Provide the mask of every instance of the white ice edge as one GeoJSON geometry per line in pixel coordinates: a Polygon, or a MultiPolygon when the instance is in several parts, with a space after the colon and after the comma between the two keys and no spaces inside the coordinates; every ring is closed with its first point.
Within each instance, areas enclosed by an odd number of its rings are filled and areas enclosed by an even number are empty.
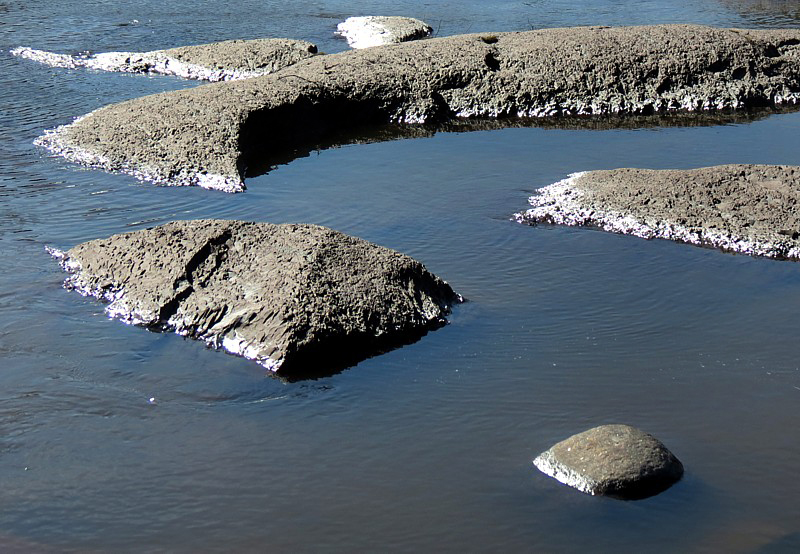
{"type": "Polygon", "coordinates": [[[547,450],[534,459],[533,464],[543,473],[566,485],[588,494],[595,495],[599,485],[594,481],[582,475],[578,472],[572,470],[556,461],[551,451],[547,450]]]}
{"type": "Polygon", "coordinates": [[[266,75],[274,71],[269,69],[259,70],[229,69],[211,68],[182,61],[167,55],[162,51],[140,52],[107,52],[84,56],[73,56],[19,46],[9,51],[12,55],[41,63],[53,67],[74,69],[85,68],[104,71],[168,75],[189,79],[215,82],[247,79],[266,75]]]}
{"type": "Polygon", "coordinates": [[[589,172],[577,172],[558,182],[540,189],[528,199],[533,208],[513,215],[512,220],[522,223],[547,221],[555,224],[571,226],[596,226],[605,231],[648,239],[659,238],[701,246],[706,246],[749,255],[775,258],[800,259],[800,247],[787,241],[779,242],[760,240],[712,229],[691,229],[672,221],[649,222],[642,218],[610,210],[605,211],[591,206],[591,202],[585,200],[585,194],[577,185],[578,181],[589,172]]]}

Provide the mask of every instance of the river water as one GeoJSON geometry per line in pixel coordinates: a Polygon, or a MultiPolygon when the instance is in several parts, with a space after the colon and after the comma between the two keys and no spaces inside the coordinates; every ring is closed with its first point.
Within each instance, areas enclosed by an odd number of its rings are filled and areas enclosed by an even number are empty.
{"type": "Polygon", "coordinates": [[[537,126],[465,132],[323,149],[247,179],[248,191],[235,196],[194,188],[167,188],[68,164],[31,145],[39,133],[104,105],[141,95],[196,85],[178,79],[56,69],[11,57],[7,50],[20,45],[66,53],[155,49],[234,38],[285,36],[310,40],[327,53],[347,48],[333,33],[336,23],[353,14],[410,14],[432,23],[439,35],[585,24],[692,22],[744,27],[797,27],[797,3],[765,0],[610,0],[393,2],[277,1],[0,1],[0,68],[4,77],[0,105],[0,409],[0,550],[31,552],[427,551],[570,552],[580,551],[725,552],[796,551],[800,546],[800,441],[800,365],[796,350],[800,292],[800,265],[581,229],[519,225],[508,220],[532,191],[575,171],[619,167],[684,168],[736,162],[800,164],[800,113],[760,114],[704,125],[638,123],[608,130],[537,126]],[[154,333],[106,319],[101,303],[61,289],[64,276],[43,247],[69,248],[79,242],[176,220],[203,217],[322,224],[412,254],[471,301],[455,310],[449,325],[412,344],[323,379],[288,384],[265,375],[262,367],[171,334],[154,333]],[[686,466],[685,478],[665,493],[643,501],[625,502],[582,495],[538,473],[530,462],[539,452],[572,434],[611,421],[633,424],[661,438],[686,466]]]}

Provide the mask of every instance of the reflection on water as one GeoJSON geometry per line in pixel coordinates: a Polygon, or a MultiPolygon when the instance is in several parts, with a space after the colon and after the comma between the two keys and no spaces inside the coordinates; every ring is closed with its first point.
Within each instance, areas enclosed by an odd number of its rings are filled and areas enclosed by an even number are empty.
{"type": "Polygon", "coordinates": [[[717,0],[737,11],[753,25],[763,27],[794,27],[800,19],[800,4],[795,0],[717,0]]]}
{"type": "Polygon", "coordinates": [[[747,110],[643,115],[623,116],[615,115],[593,116],[568,116],[552,118],[519,118],[461,119],[449,120],[443,123],[417,124],[366,125],[338,130],[307,144],[294,145],[284,150],[276,149],[274,143],[263,149],[257,147],[247,152],[247,178],[256,177],[298,158],[305,157],[323,150],[350,145],[409,139],[429,138],[440,132],[457,132],[461,133],[516,128],[530,128],[603,131],[626,129],[641,129],[671,127],[698,127],[722,125],[744,124],[782,113],[791,113],[800,109],[794,105],[774,108],[756,108],[747,110]]]}

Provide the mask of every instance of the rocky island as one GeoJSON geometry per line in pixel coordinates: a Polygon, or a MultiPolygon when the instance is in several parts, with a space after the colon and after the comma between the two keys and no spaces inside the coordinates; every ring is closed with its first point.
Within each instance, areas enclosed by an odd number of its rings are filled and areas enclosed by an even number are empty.
{"type": "Polygon", "coordinates": [[[569,225],[592,226],[608,231],[648,238],[661,238],[752,255],[781,259],[800,259],[800,167],[734,164],[687,170],[620,169],[577,173],[559,182],[541,189],[530,198],[531,208],[514,216],[518,222],[533,224],[542,222],[569,225]]]}
{"type": "Polygon", "coordinates": [[[65,287],[109,302],[106,312],[113,318],[159,330],[170,330],[256,361],[279,376],[291,379],[330,374],[366,358],[419,339],[430,330],[442,326],[452,306],[464,300],[445,282],[428,271],[421,263],[398,252],[320,226],[293,224],[278,225],[224,220],[177,221],[153,228],[86,242],[64,252],[50,251],[72,275],[65,281],[65,287]]]}
{"type": "Polygon", "coordinates": [[[505,33],[463,35],[375,47],[307,59],[270,75],[148,96],[108,106],[46,133],[37,143],[73,161],[107,170],[126,172],[146,180],[173,185],[196,185],[232,192],[243,190],[246,170],[267,152],[291,150],[339,130],[366,124],[441,122],[461,118],[504,118],[612,114],[642,114],[731,109],[797,103],[800,98],[800,30],[757,30],[721,29],[695,25],[658,25],[635,27],[585,27],[505,33]]]}

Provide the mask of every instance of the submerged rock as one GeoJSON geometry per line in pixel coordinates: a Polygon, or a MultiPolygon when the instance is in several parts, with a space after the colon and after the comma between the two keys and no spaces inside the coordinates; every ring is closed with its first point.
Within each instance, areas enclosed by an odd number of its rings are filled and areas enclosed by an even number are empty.
{"type": "Polygon", "coordinates": [[[351,48],[357,49],[409,41],[430,36],[433,30],[431,26],[418,19],[406,17],[392,16],[362,16],[349,18],[337,25],[337,33],[345,38],[351,48]]]}
{"type": "Polygon", "coordinates": [[[151,73],[177,76],[189,79],[213,81],[238,80],[266,75],[314,55],[317,51],[317,46],[305,41],[275,38],[276,39],[234,40],[145,52],[111,52],[74,56],[21,47],[10,50],[13,55],[42,63],[53,67],[80,68],[135,73],[151,73]]]}
{"type": "Polygon", "coordinates": [[[575,435],[553,446],[535,459],[534,464],[540,471],[567,485],[589,494],[610,496],[625,499],[640,499],[662,492],[680,479],[684,470],[680,461],[659,441],[649,434],[630,426],[617,424],[600,426],[575,435]]]}
{"type": "Polygon", "coordinates": [[[177,221],[162,226],[86,242],[66,252],[52,251],[71,274],[64,286],[110,302],[106,313],[127,322],[180,333],[253,360],[282,376],[292,378],[331,373],[376,354],[417,339],[443,323],[453,304],[463,301],[448,284],[426,270],[422,264],[398,252],[320,226],[258,223],[216,220],[177,221]]]}
{"type": "Polygon", "coordinates": [[[540,222],[572,225],[592,225],[608,231],[648,238],[661,238],[752,255],[781,259],[800,259],[800,166],[724,165],[690,170],[621,169],[576,173],[564,180],[541,189],[529,199],[533,208],[514,216],[519,222],[534,224],[540,222]]]}
{"type": "Polygon", "coordinates": [[[588,27],[438,38],[314,57],[265,77],[158,94],[108,106],[45,134],[37,143],[73,161],[110,170],[128,172],[140,178],[171,185],[198,185],[232,192],[242,190],[245,171],[265,152],[290,151],[337,131],[366,124],[440,122],[458,118],[660,113],[787,104],[800,100],[800,30],[733,30],[691,25],[662,25],[637,27],[588,27]]]}

